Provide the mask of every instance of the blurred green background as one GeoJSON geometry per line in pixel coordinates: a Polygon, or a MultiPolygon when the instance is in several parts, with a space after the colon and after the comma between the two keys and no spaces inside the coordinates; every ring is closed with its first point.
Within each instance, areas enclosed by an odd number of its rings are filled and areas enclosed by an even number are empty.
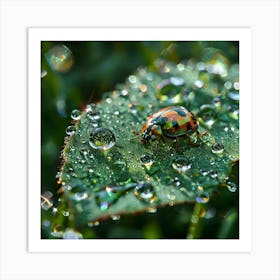
{"type": "MultiPolygon", "coordinates": [[[[60,154],[64,144],[65,130],[71,121],[70,115],[73,109],[84,109],[86,104],[100,101],[103,93],[114,90],[117,84],[121,83],[140,66],[151,66],[157,58],[162,57],[177,63],[183,60],[192,59],[197,62],[201,60],[207,48],[219,49],[228,60],[229,65],[239,64],[238,42],[213,42],[209,41],[197,42],[114,42],[83,42],[75,41],[59,42],[41,42],[41,49],[41,77],[41,123],[42,127],[41,136],[41,192],[49,191],[54,195],[53,200],[58,199],[56,177],[60,164],[60,154]],[[62,68],[61,61],[65,61],[62,68]]],[[[84,238],[118,238],[126,235],[135,238],[185,238],[193,211],[194,205],[178,205],[180,206],[162,208],[154,215],[140,214],[136,217],[131,215],[126,216],[117,221],[106,221],[94,228],[94,232],[87,228],[83,233],[84,238]]],[[[238,221],[238,191],[232,194],[222,188],[208,206],[204,221],[204,228],[208,229],[200,234],[201,238],[238,238],[239,234],[238,221]]],[[[42,217],[42,222],[51,219],[51,215],[43,210],[42,217]]],[[[238,179],[238,164],[234,171],[238,179]]],[[[43,232],[43,237],[48,238],[48,234],[43,232]]]]}

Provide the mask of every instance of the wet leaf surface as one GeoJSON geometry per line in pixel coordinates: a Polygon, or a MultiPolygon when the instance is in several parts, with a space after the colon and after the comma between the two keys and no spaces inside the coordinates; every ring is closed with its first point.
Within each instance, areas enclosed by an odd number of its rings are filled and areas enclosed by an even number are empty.
{"type": "MultiPolygon", "coordinates": [[[[108,218],[117,220],[123,215],[141,212],[155,213],[159,207],[169,207],[177,204],[188,203],[208,204],[214,192],[221,185],[233,190],[230,174],[233,163],[239,159],[239,102],[238,65],[230,65],[227,59],[219,52],[212,50],[201,62],[183,61],[176,64],[160,58],[149,68],[143,67],[128,77],[124,84],[118,85],[114,91],[105,93],[102,101],[97,104],[89,104],[84,111],[80,112],[75,109],[72,113],[72,124],[67,127],[65,145],[63,152],[63,165],[57,176],[62,198],[57,207],[57,215],[63,216],[64,226],[78,229],[90,223],[94,224],[108,218]],[[145,145],[141,143],[141,126],[146,123],[148,117],[163,108],[176,105],[186,107],[197,117],[200,124],[198,137],[194,132],[190,137],[195,146],[190,145],[187,137],[180,137],[178,148],[174,139],[157,140],[145,145]]],[[[65,234],[68,238],[76,233],[72,231],[65,234]]]]}

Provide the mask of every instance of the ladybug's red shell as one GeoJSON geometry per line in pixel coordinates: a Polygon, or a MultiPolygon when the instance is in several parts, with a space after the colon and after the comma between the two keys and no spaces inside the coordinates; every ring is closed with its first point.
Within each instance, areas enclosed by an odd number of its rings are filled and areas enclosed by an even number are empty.
{"type": "Polygon", "coordinates": [[[176,138],[187,135],[187,136],[197,131],[198,127],[198,123],[196,119],[192,113],[184,107],[180,106],[170,106],[172,107],[167,107],[160,110],[154,114],[148,117],[147,122],[142,128],[142,141],[146,143],[150,140],[156,137],[161,137],[163,136],[169,138],[176,138]]]}

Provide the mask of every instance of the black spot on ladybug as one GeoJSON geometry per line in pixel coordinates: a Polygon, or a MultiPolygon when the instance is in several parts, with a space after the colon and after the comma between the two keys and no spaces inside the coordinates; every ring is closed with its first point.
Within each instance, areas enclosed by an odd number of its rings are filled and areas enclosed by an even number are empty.
{"type": "Polygon", "coordinates": [[[191,124],[189,123],[187,123],[187,130],[191,130],[192,128],[191,124]]]}
{"type": "Polygon", "coordinates": [[[176,121],[172,121],[172,124],[175,129],[177,129],[179,126],[178,122],[176,121]]]}

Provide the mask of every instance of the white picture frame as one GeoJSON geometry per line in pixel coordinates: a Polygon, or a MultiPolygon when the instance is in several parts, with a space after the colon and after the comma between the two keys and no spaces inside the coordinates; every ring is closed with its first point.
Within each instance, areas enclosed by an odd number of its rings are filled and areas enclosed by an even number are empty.
{"type": "MultiPolygon", "coordinates": [[[[279,1],[274,1],[162,1],[144,2],[108,1],[62,1],[58,2],[50,1],[33,2],[29,1],[4,1],[0,2],[1,10],[1,171],[1,237],[0,279],[174,279],[279,279],[279,161],[279,78],[279,1]],[[58,248],[59,253],[47,253],[47,245],[36,250],[41,245],[33,244],[33,248],[28,247],[28,237],[37,236],[32,225],[28,230],[28,221],[32,221],[28,215],[27,208],[37,200],[37,194],[28,192],[28,186],[32,187],[32,176],[38,176],[38,166],[31,172],[27,167],[33,160],[28,154],[29,149],[27,143],[32,144],[36,135],[28,135],[28,131],[33,131],[27,121],[27,115],[33,116],[39,108],[31,108],[32,104],[27,104],[27,74],[28,59],[33,54],[28,52],[28,27],[40,28],[45,27],[88,27],[92,28],[117,26],[122,27],[145,27],[150,31],[151,27],[170,28],[231,28],[239,30],[249,29],[252,34],[252,42],[248,68],[249,78],[252,82],[252,100],[248,110],[252,107],[252,120],[248,117],[247,133],[253,137],[245,145],[252,155],[251,159],[245,167],[251,170],[248,181],[252,179],[252,205],[248,205],[252,232],[248,237],[250,245],[244,251],[231,249],[214,252],[214,242],[211,252],[192,250],[177,252],[160,249],[150,252],[144,251],[125,250],[123,244],[113,252],[108,247],[95,253],[87,251],[85,239],[83,250],[75,248],[71,250],[58,248]],[[30,251],[43,251],[46,253],[31,253],[30,251]]],[[[63,40],[63,33],[58,40],[63,40]]]]}

